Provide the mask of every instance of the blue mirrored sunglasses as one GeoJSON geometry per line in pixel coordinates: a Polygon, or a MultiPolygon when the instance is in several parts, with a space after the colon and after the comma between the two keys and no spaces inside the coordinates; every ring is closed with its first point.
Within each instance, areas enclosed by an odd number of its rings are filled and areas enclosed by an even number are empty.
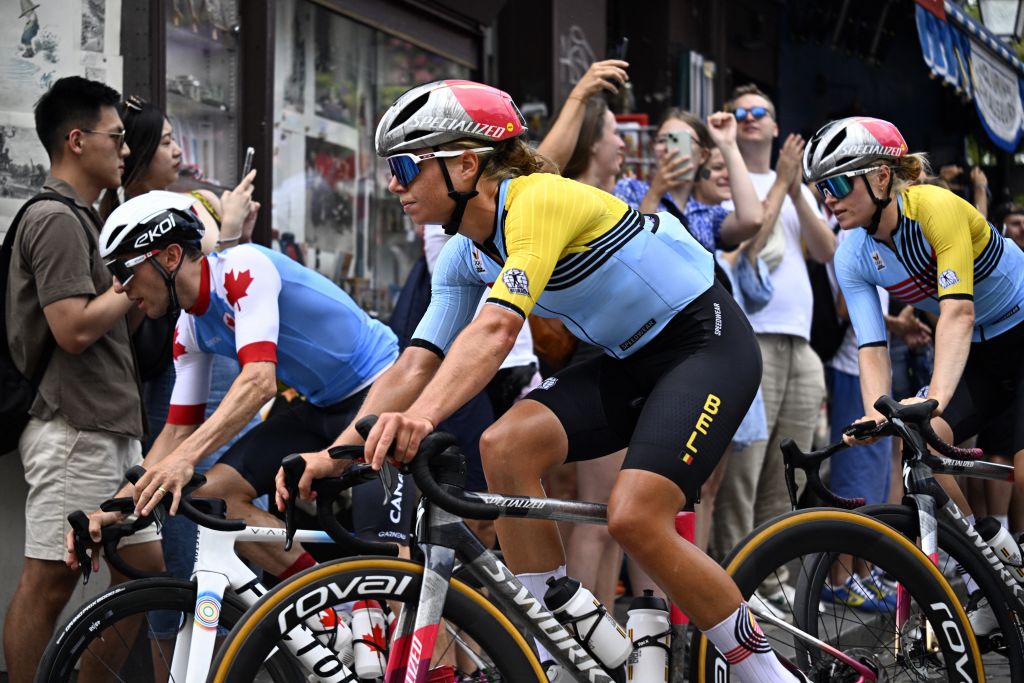
{"type": "Polygon", "coordinates": [[[748,109],[741,107],[735,108],[734,115],[737,121],[744,121],[748,116],[752,116],[756,120],[760,120],[770,113],[768,109],[762,106],[755,106],[748,109]]]}
{"type": "Polygon", "coordinates": [[[386,157],[391,173],[403,187],[408,187],[413,180],[420,172],[419,163],[434,158],[458,157],[469,150],[478,153],[493,151],[493,147],[481,147],[462,150],[432,152],[420,155],[409,153],[403,153],[386,157]]]}
{"type": "Polygon", "coordinates": [[[842,175],[836,176],[819,181],[815,184],[820,193],[824,196],[830,196],[836,199],[843,199],[852,192],[854,185],[854,178],[860,175],[864,175],[876,170],[881,166],[875,166],[842,175]]]}

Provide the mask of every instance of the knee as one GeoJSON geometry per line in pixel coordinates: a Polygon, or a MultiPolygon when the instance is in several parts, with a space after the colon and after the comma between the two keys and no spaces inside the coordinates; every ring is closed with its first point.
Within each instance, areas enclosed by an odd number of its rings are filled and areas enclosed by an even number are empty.
{"type": "Polygon", "coordinates": [[[650,518],[637,506],[629,503],[623,504],[612,504],[608,506],[608,531],[612,538],[631,556],[642,556],[647,541],[651,536],[651,529],[650,518]]]}
{"type": "Polygon", "coordinates": [[[522,467],[522,462],[515,462],[515,458],[511,447],[515,438],[508,426],[500,421],[485,429],[480,439],[480,451],[483,468],[488,481],[504,479],[522,467]]]}
{"type": "Polygon", "coordinates": [[[249,504],[255,496],[251,486],[237,471],[227,465],[217,464],[206,473],[206,483],[195,492],[197,496],[217,498],[225,500],[230,507],[240,504],[249,504]]]}
{"type": "Polygon", "coordinates": [[[22,596],[31,599],[32,603],[46,611],[61,611],[71,598],[79,577],[78,573],[73,572],[61,563],[55,562],[26,561],[26,565],[21,576],[17,590],[22,596]]]}

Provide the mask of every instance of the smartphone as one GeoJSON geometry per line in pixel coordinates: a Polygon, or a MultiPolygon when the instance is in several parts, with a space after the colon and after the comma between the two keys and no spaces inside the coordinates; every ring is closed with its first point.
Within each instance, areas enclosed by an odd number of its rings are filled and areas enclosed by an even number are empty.
{"type": "Polygon", "coordinates": [[[246,150],[240,179],[243,179],[250,172],[252,165],[254,154],[254,148],[250,145],[246,150]]]}
{"type": "Polygon", "coordinates": [[[629,41],[628,37],[622,37],[612,43],[607,52],[607,59],[625,60],[629,41]]]}
{"type": "MultiPolygon", "coordinates": [[[[680,158],[684,157],[692,157],[692,139],[688,132],[680,131],[669,132],[665,134],[666,140],[666,152],[676,151],[680,158]]],[[[690,162],[694,167],[686,179],[693,180],[697,166],[691,158],[690,162]]]]}

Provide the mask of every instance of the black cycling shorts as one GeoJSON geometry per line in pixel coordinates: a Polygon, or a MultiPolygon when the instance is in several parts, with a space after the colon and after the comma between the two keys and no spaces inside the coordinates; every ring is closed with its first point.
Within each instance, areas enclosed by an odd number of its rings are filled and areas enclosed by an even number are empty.
{"type": "Polygon", "coordinates": [[[951,400],[941,415],[953,429],[955,442],[959,443],[975,435],[986,432],[986,448],[999,448],[994,454],[1012,457],[1024,447],[1024,356],[1024,322],[991,339],[972,344],[963,374],[951,400]],[[993,434],[991,430],[999,430],[999,434],[993,434]]]}
{"type": "MultiPolygon", "coordinates": [[[[330,445],[355,417],[368,391],[364,390],[330,407],[319,407],[300,399],[293,399],[285,409],[275,413],[241,437],[219,461],[238,471],[253,487],[258,495],[272,494],[275,488],[275,478],[282,460],[291,453],[320,451],[330,445]]],[[[404,476],[392,471],[395,490],[391,503],[385,507],[383,487],[377,480],[352,488],[352,508],[353,530],[363,538],[406,542],[411,528],[417,492],[411,476],[404,476]]]]}
{"type": "Polygon", "coordinates": [[[655,339],[624,360],[605,355],[575,364],[555,374],[527,396],[554,411],[568,435],[569,451],[567,461],[590,460],[629,446],[623,468],[644,470],[662,475],[676,483],[686,496],[687,506],[698,500],[700,487],[717,465],[751,404],[761,380],[762,368],[759,347],[745,314],[722,286],[717,283],[677,314],[655,339]]]}

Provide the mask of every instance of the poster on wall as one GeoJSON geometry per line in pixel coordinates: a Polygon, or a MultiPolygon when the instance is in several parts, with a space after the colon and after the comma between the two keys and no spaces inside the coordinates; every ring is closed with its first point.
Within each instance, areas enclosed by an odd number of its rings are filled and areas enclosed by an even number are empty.
{"type": "Polygon", "coordinates": [[[0,111],[30,112],[34,103],[59,78],[70,75],[81,75],[105,82],[120,90],[122,78],[119,43],[121,0],[76,0],[70,3],[65,0],[9,0],[0,4],[0,111]]]}

